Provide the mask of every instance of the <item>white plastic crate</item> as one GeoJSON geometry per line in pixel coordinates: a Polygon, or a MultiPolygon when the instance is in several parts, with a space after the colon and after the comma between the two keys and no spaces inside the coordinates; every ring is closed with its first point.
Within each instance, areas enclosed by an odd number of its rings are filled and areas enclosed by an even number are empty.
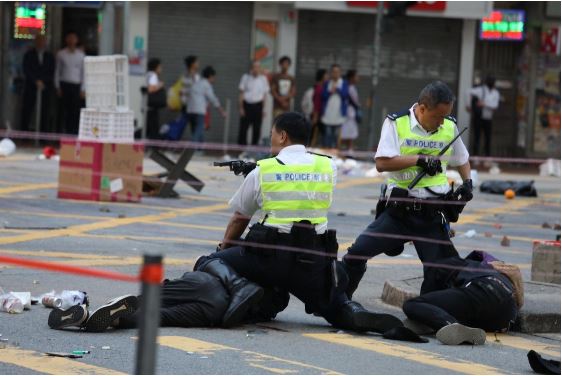
{"type": "Polygon", "coordinates": [[[90,56],[85,58],[84,63],[86,102],[87,108],[108,109],[129,109],[129,94],[128,81],[129,77],[128,58],[124,55],[109,55],[107,56],[90,56]]]}
{"type": "Polygon", "coordinates": [[[134,142],[134,113],[130,110],[122,110],[118,111],[112,110],[101,110],[88,108],[81,109],[78,139],[82,140],[108,142],[134,142]]]}

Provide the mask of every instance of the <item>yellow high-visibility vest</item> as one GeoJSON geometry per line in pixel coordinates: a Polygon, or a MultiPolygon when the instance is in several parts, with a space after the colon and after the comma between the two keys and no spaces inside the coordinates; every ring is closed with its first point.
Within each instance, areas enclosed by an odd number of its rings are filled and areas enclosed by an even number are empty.
{"type": "Polygon", "coordinates": [[[258,161],[262,198],[263,202],[262,209],[267,216],[266,224],[288,224],[305,220],[310,221],[313,225],[327,223],[327,213],[332,201],[333,185],[333,172],[330,158],[314,155],[314,160],[312,164],[300,164],[282,165],[274,157],[258,161]]]}
{"type": "MultiPolygon", "coordinates": [[[[396,119],[395,119],[400,147],[400,156],[425,154],[426,155],[438,155],[442,148],[452,141],[455,136],[455,132],[456,126],[455,122],[447,118],[437,132],[426,136],[421,136],[414,133],[410,126],[410,119],[409,113],[396,119]]],[[[394,172],[387,182],[400,188],[407,189],[408,186],[422,169],[416,165],[399,171],[394,172]]],[[[434,176],[425,175],[416,186],[420,188],[449,184],[445,173],[448,162],[448,158],[452,153],[452,148],[449,148],[441,160],[443,172],[439,173],[434,176]]]]}

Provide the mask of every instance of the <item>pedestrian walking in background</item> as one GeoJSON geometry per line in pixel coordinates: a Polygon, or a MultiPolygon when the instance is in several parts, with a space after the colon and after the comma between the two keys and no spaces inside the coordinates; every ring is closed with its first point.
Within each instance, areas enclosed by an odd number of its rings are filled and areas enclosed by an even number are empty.
{"type": "Polygon", "coordinates": [[[500,96],[498,91],[495,87],[495,77],[488,75],[485,80],[485,84],[470,89],[468,93],[469,99],[467,102],[471,104],[466,108],[472,115],[473,134],[474,132],[472,155],[478,155],[480,148],[480,138],[482,131],[484,134],[484,156],[490,156],[491,152],[491,135],[493,114],[499,105],[500,96]]]}
{"type": "Polygon", "coordinates": [[[291,64],[291,60],[288,56],[284,56],[279,59],[280,72],[274,75],[273,76],[271,82],[271,93],[274,99],[273,110],[273,117],[275,118],[279,115],[290,110],[291,100],[296,96],[296,89],[294,77],[288,73],[291,64]]]}
{"type": "Polygon", "coordinates": [[[349,70],[346,75],[346,78],[349,84],[349,103],[347,111],[347,116],[346,120],[342,126],[340,138],[344,150],[353,150],[353,142],[359,136],[358,125],[361,121],[362,115],[359,95],[357,89],[357,85],[359,78],[356,70],[349,70]]]}
{"type": "Polygon", "coordinates": [[[199,61],[198,57],[193,55],[189,55],[184,60],[186,68],[186,71],[183,77],[181,93],[181,100],[184,107],[182,110],[183,114],[188,112],[186,108],[191,88],[200,78],[200,75],[198,74],[199,68],[199,61]]]}
{"type": "Polygon", "coordinates": [[[148,99],[148,106],[146,118],[147,139],[159,139],[159,127],[160,129],[159,113],[159,109],[166,106],[166,93],[164,88],[164,84],[160,79],[162,71],[161,61],[157,58],[153,58],[148,61],[146,80],[148,99]]]}
{"type": "Polygon", "coordinates": [[[322,106],[322,99],[321,99],[324,81],[325,82],[328,78],[326,69],[318,69],[315,76],[315,84],[307,89],[303,96],[301,103],[301,110],[306,115],[312,126],[312,130],[310,144],[311,146],[315,146],[319,137],[322,144],[324,132],[323,126],[319,120],[319,116],[322,106]]]}
{"type": "Polygon", "coordinates": [[[84,89],[84,62],[85,54],[82,49],[78,48],[79,39],[76,32],[71,31],[66,34],[65,41],[66,47],[58,52],[56,58],[55,83],[58,96],[62,98],[64,118],[64,132],[70,134],[77,134],[78,130],[80,115],[80,109],[85,96],[84,89]]]}
{"type": "Polygon", "coordinates": [[[202,72],[202,78],[193,84],[191,88],[187,103],[187,122],[191,125],[192,137],[192,141],[201,143],[204,141],[205,117],[209,104],[212,104],[221,114],[224,118],[226,114],[224,110],[221,106],[219,100],[216,96],[212,84],[215,82],[216,72],[212,66],[206,66],[202,72]]]}
{"type": "Polygon", "coordinates": [[[347,81],[341,77],[341,67],[337,64],[333,64],[330,69],[330,79],[323,84],[322,99],[322,112],[321,121],[325,126],[324,147],[331,148],[337,147],[340,130],[342,125],[346,120],[349,98],[349,86],[347,81]]]}
{"type": "Polygon", "coordinates": [[[240,123],[238,139],[238,144],[243,145],[247,145],[247,132],[249,127],[252,126],[252,145],[257,145],[259,141],[263,114],[264,102],[267,94],[271,90],[266,76],[262,74],[259,61],[252,61],[250,71],[242,76],[239,86],[239,99],[240,123]]]}
{"type": "Polygon", "coordinates": [[[42,35],[37,35],[35,38],[34,46],[25,53],[23,57],[23,72],[25,80],[24,84],[22,109],[20,130],[26,131],[30,130],[31,116],[36,105],[38,92],[41,96],[40,100],[41,108],[36,108],[36,111],[41,111],[40,120],[40,127],[41,131],[50,131],[49,119],[51,103],[54,93],[55,58],[53,54],[46,50],[46,38],[42,35]]]}

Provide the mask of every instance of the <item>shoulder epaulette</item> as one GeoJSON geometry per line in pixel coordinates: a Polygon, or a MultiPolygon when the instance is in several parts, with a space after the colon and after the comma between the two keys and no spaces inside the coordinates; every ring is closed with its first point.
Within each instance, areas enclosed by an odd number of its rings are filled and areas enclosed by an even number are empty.
{"type": "Polygon", "coordinates": [[[447,118],[445,119],[447,119],[455,123],[455,124],[457,123],[457,119],[454,116],[450,115],[445,117],[447,118]]]}
{"type": "Polygon", "coordinates": [[[405,109],[400,111],[388,114],[387,117],[388,118],[391,120],[395,121],[397,119],[401,117],[409,115],[409,109],[405,109]]]}
{"type": "Polygon", "coordinates": [[[309,151],[306,153],[315,155],[319,156],[326,157],[330,159],[332,159],[332,157],[331,156],[322,154],[309,151]]]}

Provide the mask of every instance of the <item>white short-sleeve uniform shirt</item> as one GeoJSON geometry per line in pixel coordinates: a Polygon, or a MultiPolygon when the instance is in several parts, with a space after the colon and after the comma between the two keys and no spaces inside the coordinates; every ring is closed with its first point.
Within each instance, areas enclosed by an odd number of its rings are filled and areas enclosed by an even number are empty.
{"type": "MultiPolygon", "coordinates": [[[[228,203],[236,211],[248,217],[252,217],[258,210],[262,208],[262,204],[261,185],[259,177],[259,165],[251,172],[250,172],[238,190],[228,203]]],[[[314,161],[314,155],[307,152],[304,145],[292,145],[282,149],[276,157],[279,160],[286,165],[297,164],[312,164],[314,161]]],[[[268,224],[266,220],[266,225],[278,228],[281,233],[290,233],[292,225],[280,224],[268,224]]],[[[327,223],[316,225],[316,233],[321,234],[325,232],[327,228],[327,223]]],[[[333,173],[333,184],[335,187],[337,175],[337,168],[334,161],[331,161],[333,173]]]]}
{"type": "MultiPolygon", "coordinates": [[[[375,158],[383,157],[392,158],[400,155],[400,144],[395,121],[387,117],[383,125],[380,139],[375,156],[375,158]]],[[[461,138],[458,138],[451,147],[452,151],[448,166],[455,167],[466,164],[469,159],[469,154],[461,138]]],[[[415,103],[409,110],[410,125],[412,132],[420,136],[429,136],[430,133],[425,130],[419,123],[416,118],[414,111],[415,103]]],[[[415,188],[408,191],[411,196],[421,198],[436,197],[424,188],[415,188]]],[[[448,192],[450,188],[447,184],[443,185],[430,187],[434,192],[441,194],[448,192]]],[[[389,183],[387,193],[388,195],[394,186],[389,183]]],[[[458,133],[458,129],[455,128],[455,137],[458,133]]]]}

